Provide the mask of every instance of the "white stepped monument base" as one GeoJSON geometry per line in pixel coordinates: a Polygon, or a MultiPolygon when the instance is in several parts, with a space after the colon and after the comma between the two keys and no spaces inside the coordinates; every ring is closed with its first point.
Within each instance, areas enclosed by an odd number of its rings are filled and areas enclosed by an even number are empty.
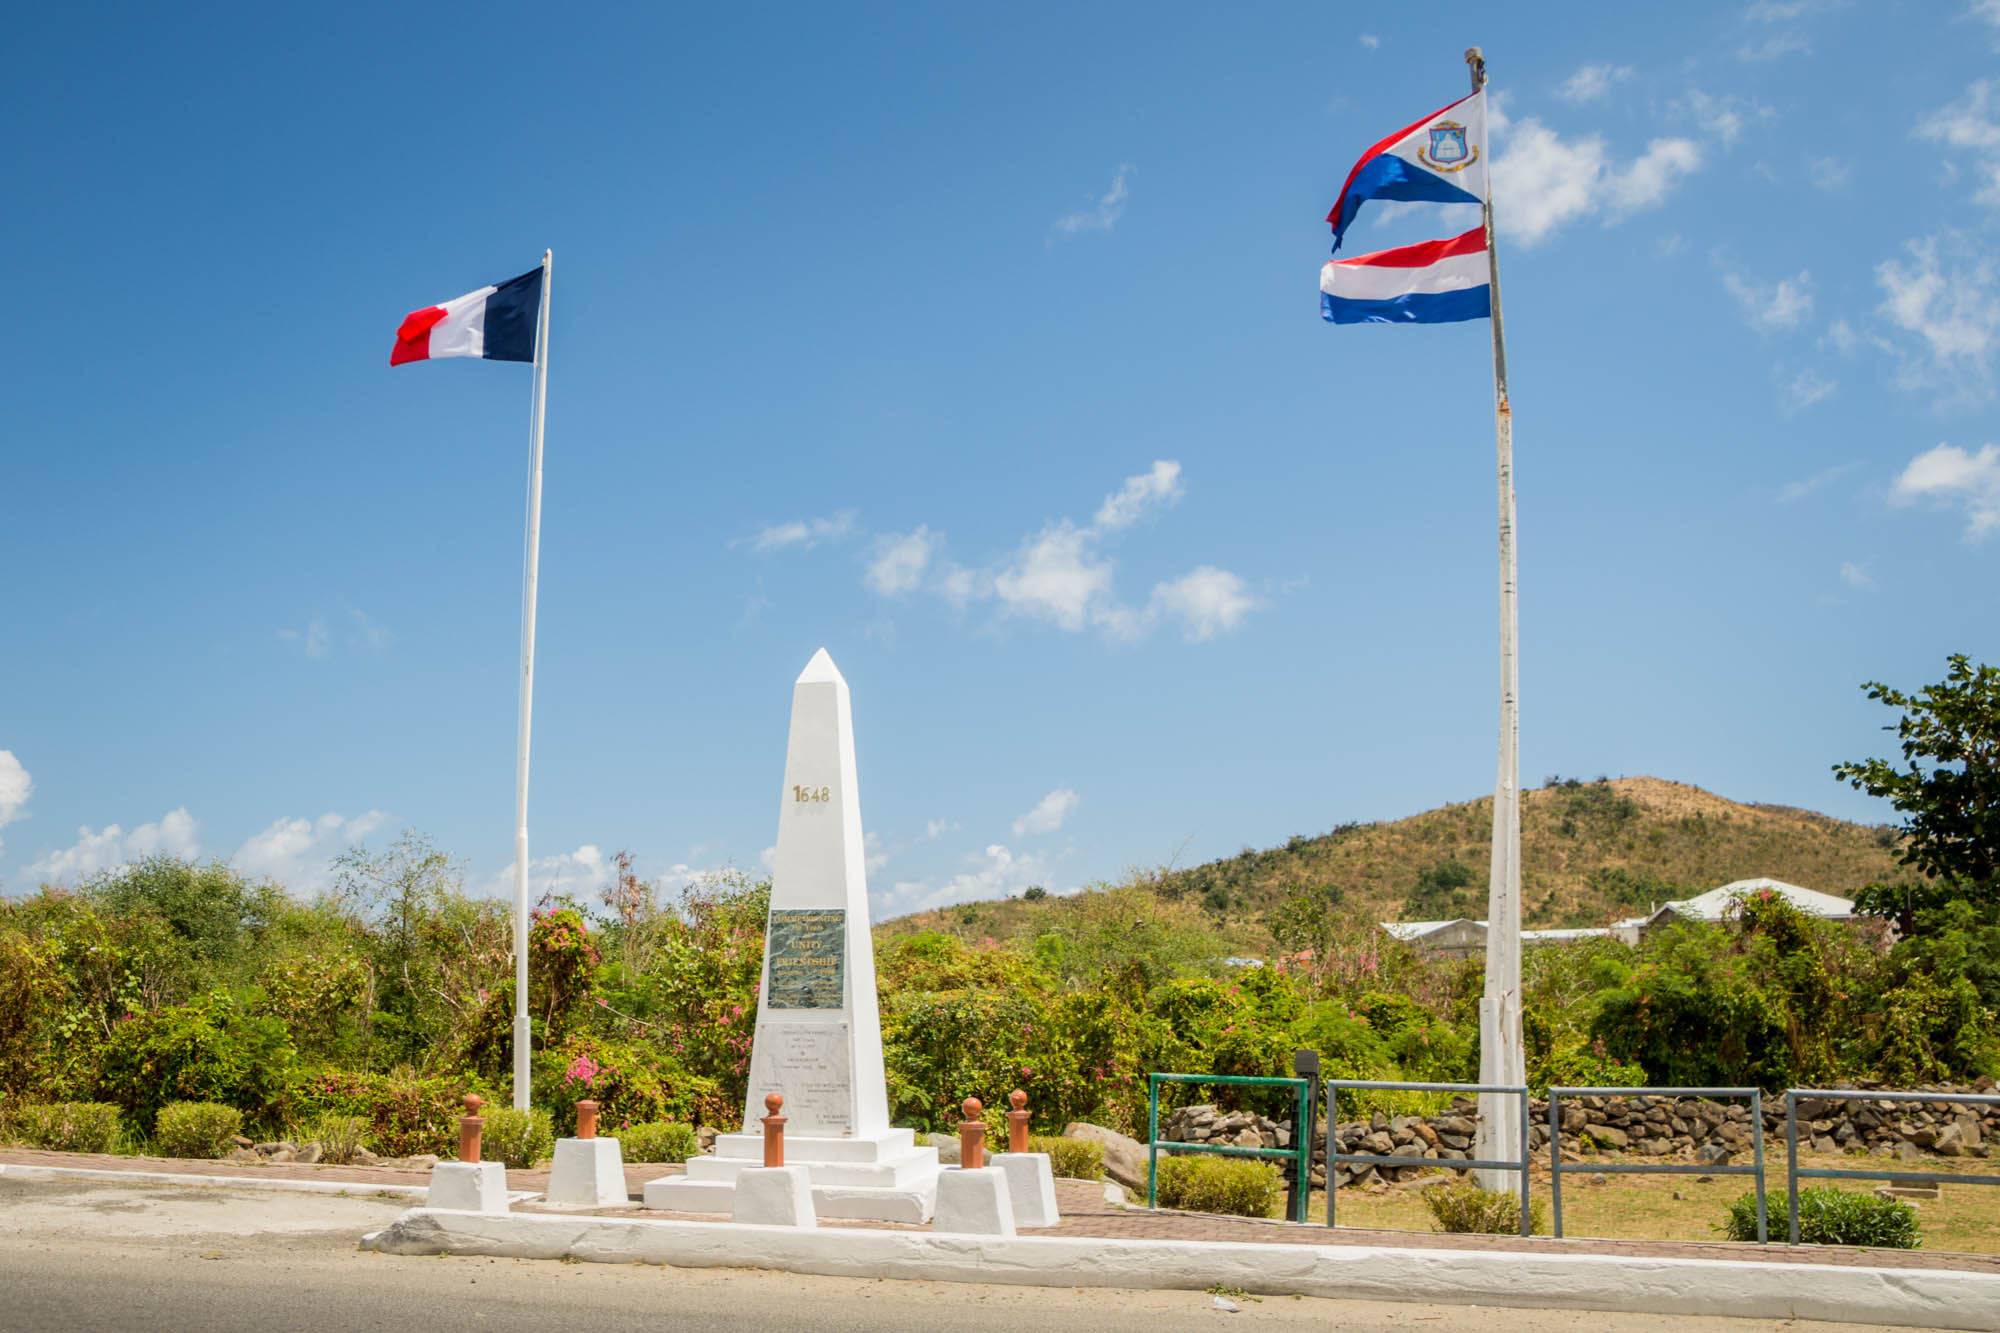
{"type": "MultiPolygon", "coordinates": [[[[926,1223],[934,1212],[939,1163],[936,1148],[916,1146],[911,1129],[892,1129],[870,1138],[832,1138],[785,1134],[786,1166],[806,1168],[811,1185],[814,1210],[819,1217],[926,1223]]],[[[648,1182],[644,1189],[645,1206],[680,1212],[733,1214],[737,1178],[743,1170],[763,1168],[762,1135],[730,1134],[719,1136],[713,1154],[688,1160],[685,1174],[648,1182]]]]}
{"type": "Polygon", "coordinates": [[[777,1093],[786,1117],[784,1165],[806,1167],[819,1217],[925,1223],[935,1210],[939,1164],[935,1148],[917,1146],[912,1131],[890,1127],[871,937],[850,696],[847,683],[822,648],[795,681],[766,934],[765,956],[743,1122],[746,1132],[720,1136],[711,1155],[689,1160],[685,1175],[649,1182],[643,1194],[648,1207],[708,1214],[732,1214],[737,1175],[764,1164],[759,1109],[777,1093]]]}

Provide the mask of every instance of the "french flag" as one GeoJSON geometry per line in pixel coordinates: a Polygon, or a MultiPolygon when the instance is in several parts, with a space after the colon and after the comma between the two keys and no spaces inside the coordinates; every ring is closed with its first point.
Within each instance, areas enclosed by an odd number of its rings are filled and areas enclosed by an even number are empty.
{"type": "Polygon", "coordinates": [[[1324,264],[1321,281],[1323,319],[1334,324],[1381,323],[1446,323],[1488,318],[1491,310],[1488,253],[1483,225],[1454,238],[1399,247],[1324,264]]]}
{"type": "Polygon", "coordinates": [[[526,362],[534,362],[537,326],[545,269],[540,267],[499,285],[486,287],[444,303],[410,312],[398,330],[390,362],[392,366],[423,360],[456,357],[526,362]]]}
{"type": "Polygon", "coordinates": [[[1487,199],[1486,120],[1483,89],[1383,139],[1364,154],[1350,172],[1327,219],[1333,230],[1333,252],[1337,254],[1347,229],[1365,201],[1373,199],[1409,202],[1482,203],[1487,199]]]}

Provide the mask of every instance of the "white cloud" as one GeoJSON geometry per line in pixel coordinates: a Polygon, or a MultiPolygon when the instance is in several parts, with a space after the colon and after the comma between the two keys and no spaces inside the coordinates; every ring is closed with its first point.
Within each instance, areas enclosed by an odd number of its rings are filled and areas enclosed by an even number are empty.
{"type": "Polygon", "coordinates": [[[198,826],[184,806],[169,812],[157,821],[139,825],[127,833],[120,825],[111,824],[98,831],[86,826],[79,827],[76,841],[70,847],[46,853],[28,864],[25,873],[44,881],[72,881],[117,868],[159,853],[189,859],[199,855],[198,826]]]}
{"type": "Polygon", "coordinates": [[[1185,494],[1185,488],[1180,479],[1181,467],[1176,460],[1156,460],[1148,472],[1128,477],[1120,490],[1107,496],[1095,515],[1095,527],[1102,531],[1114,531],[1130,526],[1152,508],[1171,506],[1185,494]]]}
{"type": "Polygon", "coordinates": [[[1738,59],[1747,62],[1762,62],[1774,60],[1789,54],[1800,53],[1810,54],[1812,47],[1805,35],[1797,32],[1784,32],[1746,43],[1737,50],[1738,59]]]}
{"type": "Polygon", "coordinates": [[[1236,628],[1254,603],[1238,576],[1206,565],[1155,590],[1152,601],[1142,608],[1119,601],[1115,588],[1115,565],[1099,546],[1155,510],[1173,505],[1186,492],[1179,462],[1157,459],[1148,471],[1129,477],[1102,501],[1088,526],[1067,518],[1051,520],[1022,540],[1012,555],[979,569],[934,560],[941,539],[922,526],[907,536],[882,538],[864,581],[878,594],[897,597],[924,587],[960,611],[976,601],[994,601],[1001,615],[1045,623],[1070,633],[1096,629],[1113,638],[1135,639],[1147,633],[1163,613],[1181,616],[1193,642],[1236,628]]]}
{"type": "Polygon", "coordinates": [[[1849,586],[1858,590],[1873,589],[1874,581],[1864,567],[1851,562],[1843,562],[1840,568],[1840,578],[1849,586]]]}
{"type": "Polygon", "coordinates": [[[1808,173],[1811,184],[1817,189],[1826,192],[1834,192],[1844,189],[1851,180],[1852,172],[1851,164],[1842,159],[1830,156],[1821,156],[1808,158],[1808,173]]]}
{"type": "Polygon", "coordinates": [[[1110,232],[1122,215],[1129,192],[1128,179],[1137,170],[1129,163],[1117,167],[1111,187],[1101,196],[1096,197],[1091,206],[1083,210],[1064,215],[1053,224],[1053,231],[1066,236],[1088,231],[1110,232]]]}
{"type": "Polygon", "coordinates": [[[1607,225],[1662,202],[1682,178],[1700,169],[1704,159],[1699,145],[1685,138],[1654,139],[1640,156],[1621,166],[1612,166],[1604,139],[1596,134],[1569,141],[1533,117],[1507,128],[1504,148],[1493,165],[1497,220],[1503,231],[1526,247],[1535,246],[1578,218],[1601,214],[1607,225]]]}
{"type": "Polygon", "coordinates": [[[1789,483],[1779,490],[1777,498],[1780,503],[1791,503],[1823,488],[1861,466],[1860,462],[1847,462],[1830,467],[1806,479],[1789,483]]]}
{"type": "Polygon", "coordinates": [[[1933,113],[1917,126],[1917,137],[1955,150],[1946,167],[1954,173],[1960,165],[1968,165],[1981,183],[1974,200],[1984,205],[2000,207],[2000,117],[1993,83],[1983,79],[1969,84],[1963,98],[1933,113]]]}
{"type": "Polygon", "coordinates": [[[32,777],[11,750],[0,750],[0,828],[18,819],[33,791],[32,777]]]}
{"type": "Polygon", "coordinates": [[[1153,606],[1181,620],[1186,638],[1191,642],[1205,641],[1236,629],[1246,615],[1259,604],[1239,575],[1204,564],[1178,579],[1156,585],[1153,591],[1153,606]]]}
{"type": "Polygon", "coordinates": [[[1827,331],[1820,341],[1820,345],[1831,347],[1843,355],[1851,354],[1860,344],[1862,339],[1845,318],[1836,318],[1829,326],[1827,331]]]}
{"type": "Polygon", "coordinates": [[[1030,810],[1012,821],[1012,830],[1016,838],[1046,834],[1058,830],[1080,801],[1078,795],[1072,788],[1060,787],[1049,792],[1030,810]]]}
{"type": "Polygon", "coordinates": [[[1808,366],[1788,379],[1781,377],[1780,407],[1786,416],[1793,415],[1831,396],[1837,388],[1837,381],[1823,377],[1808,366]]]}
{"type": "Polygon", "coordinates": [[[356,626],[356,636],[352,645],[378,655],[386,651],[393,638],[391,631],[385,626],[373,621],[359,609],[349,608],[349,613],[356,626]]]}
{"type": "Polygon", "coordinates": [[[1560,99],[1577,105],[1604,99],[1614,84],[1630,78],[1634,72],[1632,66],[1616,66],[1607,63],[1583,65],[1557,88],[1555,94],[1560,99]]]}
{"type": "Polygon", "coordinates": [[[1725,273],[1723,281],[1728,291],[1738,302],[1752,326],[1764,332],[1795,329],[1810,315],[1813,307],[1813,285],[1809,271],[1802,271],[1797,277],[1783,279],[1773,284],[1758,284],[1733,273],[1725,273]]]}
{"type": "Polygon", "coordinates": [[[1050,881],[1051,862],[1040,854],[1015,855],[1004,845],[996,843],[964,858],[965,870],[941,881],[934,878],[897,882],[887,891],[869,895],[875,920],[962,902],[1003,899],[1034,883],[1055,890],[1050,881]]]}
{"type": "Polygon", "coordinates": [[[1681,178],[1699,169],[1703,159],[1699,146],[1684,138],[1652,140],[1645,152],[1622,170],[1605,172],[1603,184],[1611,205],[1609,214],[1616,218],[1653,207],[1662,202],[1681,178]]]}
{"type": "Polygon", "coordinates": [[[230,859],[233,867],[245,875],[273,879],[300,896],[311,896],[333,885],[332,860],[391,821],[389,815],[377,809],[352,818],[331,812],[315,818],[281,818],[244,842],[230,859]]]}
{"type": "Polygon", "coordinates": [[[1752,121],[1765,121],[1774,118],[1776,114],[1771,108],[1756,101],[1732,94],[1717,96],[1692,87],[1683,99],[1673,104],[1673,111],[1691,117],[1701,132],[1720,143],[1725,150],[1732,148],[1752,121]]]}
{"type": "MultiPolygon", "coordinates": [[[[1366,49],[1372,52],[1378,49],[1381,43],[1378,36],[1371,34],[1363,33],[1358,36],[1359,43],[1366,49]]],[[[1992,0],[1993,4],[2000,5],[2000,0],[1992,0]]]]}
{"type": "MultiPolygon", "coordinates": [[[[528,896],[531,903],[546,895],[565,895],[581,898],[591,897],[612,878],[613,862],[594,844],[583,844],[573,851],[540,857],[530,856],[528,864],[528,896]]],[[[514,891],[515,862],[511,857],[509,863],[488,881],[485,894],[492,897],[511,897],[514,891]]],[[[675,865],[668,877],[682,875],[698,880],[706,873],[675,865]]]]}
{"type": "Polygon", "coordinates": [[[1891,501],[1902,505],[1922,500],[1965,509],[1968,520],[1965,536],[1970,542],[1982,540],[2000,529],[2000,445],[1986,444],[1974,454],[1951,444],[1942,444],[1913,458],[1897,478],[1890,491],[1891,501]]]}
{"type": "Polygon", "coordinates": [[[928,840],[936,840],[947,832],[956,831],[962,827],[956,822],[940,819],[926,821],[924,837],[928,840]]]}
{"type": "Polygon", "coordinates": [[[1974,402],[1991,396],[1991,361],[2000,332],[2000,274],[1986,249],[1957,233],[1945,232],[1908,243],[1908,262],[1894,259],[1879,264],[1875,275],[1886,296],[1878,311],[1908,337],[1901,347],[1891,346],[1902,362],[1898,380],[1904,388],[1939,390],[1944,402],[1974,402]]]}
{"type": "Polygon", "coordinates": [[[828,516],[762,526],[751,542],[752,550],[759,553],[794,547],[809,550],[820,544],[844,539],[853,534],[856,526],[856,514],[851,509],[828,516]]]}
{"type": "Polygon", "coordinates": [[[1069,632],[1113,623],[1115,619],[1112,597],[1112,563],[1091,549],[1092,533],[1063,520],[1050,525],[1024,542],[1013,560],[993,578],[994,592],[1007,612],[1028,618],[1046,620],[1069,632]]]}
{"type": "Polygon", "coordinates": [[[283,641],[300,642],[307,657],[314,660],[325,659],[330,643],[329,631],[322,617],[313,616],[304,631],[288,628],[277,630],[277,637],[283,641]]]}
{"type": "Polygon", "coordinates": [[[903,596],[919,587],[940,539],[931,534],[927,526],[921,525],[912,532],[900,535],[888,535],[878,539],[864,577],[869,587],[883,596],[903,596]]]}
{"type": "Polygon", "coordinates": [[[872,875],[887,865],[893,858],[893,853],[886,849],[880,835],[871,829],[864,834],[864,867],[867,874],[872,875]]]}

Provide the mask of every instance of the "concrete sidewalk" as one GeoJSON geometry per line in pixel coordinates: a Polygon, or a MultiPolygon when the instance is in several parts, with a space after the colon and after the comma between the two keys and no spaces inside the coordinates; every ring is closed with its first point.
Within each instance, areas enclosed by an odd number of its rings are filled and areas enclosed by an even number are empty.
{"type": "MultiPolygon", "coordinates": [[[[1698,1259],[2000,1274],[2000,1255],[1720,1242],[1653,1241],[1443,1234],[1304,1225],[1120,1206],[1106,1202],[1101,1187],[1075,1182],[1057,1182],[1061,1226],[1024,1233],[1036,1237],[1203,1242],[1229,1244],[1389,1247],[1421,1250],[1525,1253],[1656,1259],[1698,1259]]],[[[424,1187],[428,1173],[419,1170],[130,1157],[3,1149],[0,1165],[334,1183],[338,1185],[424,1187]]],[[[726,1217],[666,1212],[637,1207],[583,1213],[529,1202],[520,1211],[698,1222],[728,1221],[726,1217]]],[[[681,1170],[675,1165],[626,1165],[627,1190],[637,1203],[646,1182],[681,1170]]],[[[539,1193],[547,1187],[547,1171],[509,1171],[510,1191],[539,1193]]],[[[927,1228],[827,1219],[823,1228],[927,1232],[927,1228]]]]}

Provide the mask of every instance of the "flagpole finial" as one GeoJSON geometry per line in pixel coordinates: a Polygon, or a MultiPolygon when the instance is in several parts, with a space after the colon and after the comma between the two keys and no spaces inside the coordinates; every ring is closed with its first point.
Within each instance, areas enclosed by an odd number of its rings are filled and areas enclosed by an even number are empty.
{"type": "Polygon", "coordinates": [[[1465,51],[1464,58],[1470,69],[1473,89],[1476,93],[1486,82],[1486,71],[1482,48],[1474,45],[1465,51]]]}

